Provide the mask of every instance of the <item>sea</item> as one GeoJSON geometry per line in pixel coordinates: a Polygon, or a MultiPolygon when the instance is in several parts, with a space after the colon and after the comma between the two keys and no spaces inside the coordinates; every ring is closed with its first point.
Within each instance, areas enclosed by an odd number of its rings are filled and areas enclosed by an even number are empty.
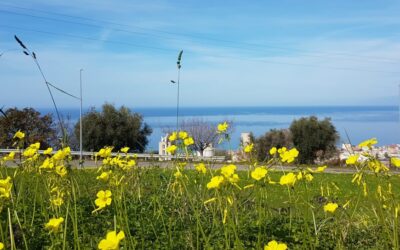
{"type": "MultiPolygon", "coordinates": [[[[330,118],[340,135],[338,146],[344,143],[348,143],[357,144],[362,141],[376,136],[379,145],[385,145],[400,144],[400,126],[399,107],[395,106],[294,106],[289,107],[181,107],[179,110],[179,122],[195,119],[200,119],[209,123],[215,126],[219,123],[225,121],[231,122],[233,128],[229,145],[227,143],[218,146],[222,149],[237,149],[240,144],[240,134],[246,132],[251,132],[256,137],[260,136],[272,129],[276,129],[289,128],[292,121],[304,117],[315,116],[321,119],[330,118]]],[[[147,123],[153,130],[146,149],[149,152],[158,150],[158,144],[162,136],[167,132],[176,128],[176,107],[151,107],[147,108],[131,108],[131,112],[136,112],[141,114],[145,123],[147,123]]],[[[60,111],[64,117],[69,117],[70,124],[75,124],[79,119],[79,109],[71,108],[61,108],[60,111]]],[[[53,113],[53,109],[37,109],[42,113],[53,113]]],[[[86,108],[83,113],[87,112],[90,109],[86,108]]]]}

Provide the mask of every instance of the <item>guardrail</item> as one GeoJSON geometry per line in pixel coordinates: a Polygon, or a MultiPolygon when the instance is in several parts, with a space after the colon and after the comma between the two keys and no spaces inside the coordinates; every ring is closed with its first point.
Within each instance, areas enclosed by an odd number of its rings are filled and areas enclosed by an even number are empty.
{"type": "MultiPolygon", "coordinates": [[[[193,161],[210,161],[221,162],[225,161],[225,157],[223,156],[216,156],[208,157],[202,156],[204,157],[198,156],[188,156],[188,157],[181,155],[177,156],[173,155],[161,155],[157,154],[141,153],[128,153],[128,157],[129,156],[133,157],[134,156],[140,159],[146,160],[150,160],[167,161],[175,159],[187,159],[193,161]]],[[[82,156],[85,157],[95,157],[96,152],[82,151],[82,156]]],[[[14,149],[0,149],[0,153],[6,154],[12,152],[20,152],[20,151],[20,150],[14,149]]],[[[71,151],[71,155],[74,156],[80,156],[80,151],[71,151]]],[[[110,155],[115,156],[119,155],[117,154],[121,154],[125,155],[125,153],[118,153],[114,152],[110,155]]],[[[43,154],[44,150],[37,151],[41,154],[43,154]]],[[[24,151],[22,149],[21,152],[22,152],[24,151]]]]}

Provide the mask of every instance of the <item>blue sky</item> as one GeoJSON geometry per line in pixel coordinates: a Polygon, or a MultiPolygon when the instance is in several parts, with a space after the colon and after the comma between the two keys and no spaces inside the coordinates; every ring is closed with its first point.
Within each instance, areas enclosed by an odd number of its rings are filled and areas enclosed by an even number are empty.
{"type": "MultiPolygon", "coordinates": [[[[22,54],[13,38],[14,34],[18,35],[37,55],[48,81],[69,92],[79,95],[79,70],[83,67],[84,97],[84,106],[99,106],[105,102],[134,107],[176,106],[176,87],[169,82],[177,79],[176,58],[179,51],[184,50],[181,75],[181,106],[244,106],[367,105],[397,105],[400,79],[400,34],[398,30],[400,5],[399,1],[243,1],[146,1],[116,0],[112,1],[88,0],[73,1],[47,0],[17,1],[3,0],[0,4],[0,52],[6,51],[0,58],[1,105],[8,107],[16,106],[51,107],[51,101],[46,88],[32,60],[22,54]]],[[[57,92],[54,97],[60,107],[78,107],[78,101],[57,92]]]]}

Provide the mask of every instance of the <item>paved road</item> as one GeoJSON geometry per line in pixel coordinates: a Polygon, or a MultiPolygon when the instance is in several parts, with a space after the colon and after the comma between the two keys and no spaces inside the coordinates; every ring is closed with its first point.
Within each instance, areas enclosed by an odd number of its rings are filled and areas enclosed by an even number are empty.
{"type": "MultiPolygon", "coordinates": [[[[139,161],[138,166],[143,167],[152,167],[169,168],[173,168],[174,166],[173,162],[169,161],[159,161],[149,162],[139,161]]],[[[356,171],[355,168],[349,167],[329,167],[325,169],[325,173],[353,173],[356,171]]],[[[97,162],[93,161],[84,161],[84,168],[88,169],[92,169],[101,166],[101,161],[97,162]]],[[[277,170],[282,170],[289,171],[297,168],[296,166],[277,166],[273,167],[277,170]]],[[[210,163],[210,168],[217,169],[224,165],[223,163],[210,163]]],[[[239,170],[244,170],[248,169],[248,165],[240,163],[236,164],[239,170]]],[[[72,162],[72,166],[79,166],[79,161],[74,159],[72,162]]],[[[194,169],[194,163],[187,163],[189,164],[185,167],[190,169],[194,169]]],[[[392,169],[391,173],[400,174],[400,169],[392,169]]]]}

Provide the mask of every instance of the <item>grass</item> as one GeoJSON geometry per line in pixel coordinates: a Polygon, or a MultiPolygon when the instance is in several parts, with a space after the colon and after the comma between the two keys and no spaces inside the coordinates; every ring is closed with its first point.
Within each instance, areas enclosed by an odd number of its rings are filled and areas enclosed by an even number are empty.
{"type": "MultiPolygon", "coordinates": [[[[369,194],[364,196],[362,188],[352,182],[353,174],[315,174],[312,182],[299,182],[292,188],[279,185],[279,180],[282,175],[280,171],[269,171],[268,176],[278,184],[269,184],[265,181],[257,182],[249,177],[249,171],[238,171],[240,180],[237,184],[242,190],[234,185],[227,184],[216,190],[208,190],[206,186],[212,175],[218,175],[220,170],[210,170],[205,176],[194,170],[179,170],[181,177],[174,176],[177,170],[153,167],[149,168],[136,168],[128,173],[123,173],[125,181],[118,186],[95,179],[100,174],[95,170],[70,170],[66,177],[59,178],[50,173],[42,173],[2,167],[0,171],[2,177],[14,175],[12,200],[1,203],[0,224],[0,240],[10,248],[14,243],[16,249],[38,249],[50,247],[54,249],[95,249],[108,231],[123,230],[126,236],[121,245],[126,249],[228,249],[260,249],[271,240],[275,240],[286,243],[290,249],[320,249],[341,248],[354,249],[361,248],[382,249],[394,247],[393,234],[399,235],[399,229],[395,227],[393,213],[389,207],[382,209],[382,204],[387,204],[376,196],[377,187],[385,180],[370,173],[364,177],[368,185],[369,194]],[[97,212],[93,213],[96,208],[95,202],[97,191],[111,189],[113,193],[111,205],[97,212]],[[64,189],[64,204],[59,207],[51,206],[50,201],[52,184],[64,189]],[[62,216],[65,220],[61,231],[56,234],[46,231],[44,226],[50,218],[62,216]],[[334,214],[324,212],[323,207],[328,202],[335,202],[341,206],[334,214]],[[217,198],[207,204],[203,202],[213,198],[217,198]],[[255,186],[246,189],[242,188],[252,184],[255,186]],[[342,208],[349,201],[349,206],[342,208]]],[[[392,190],[400,190],[400,176],[392,176],[392,190]]],[[[398,204],[397,196],[392,202],[398,204]]],[[[117,177],[118,169],[113,169],[117,177]]]]}

